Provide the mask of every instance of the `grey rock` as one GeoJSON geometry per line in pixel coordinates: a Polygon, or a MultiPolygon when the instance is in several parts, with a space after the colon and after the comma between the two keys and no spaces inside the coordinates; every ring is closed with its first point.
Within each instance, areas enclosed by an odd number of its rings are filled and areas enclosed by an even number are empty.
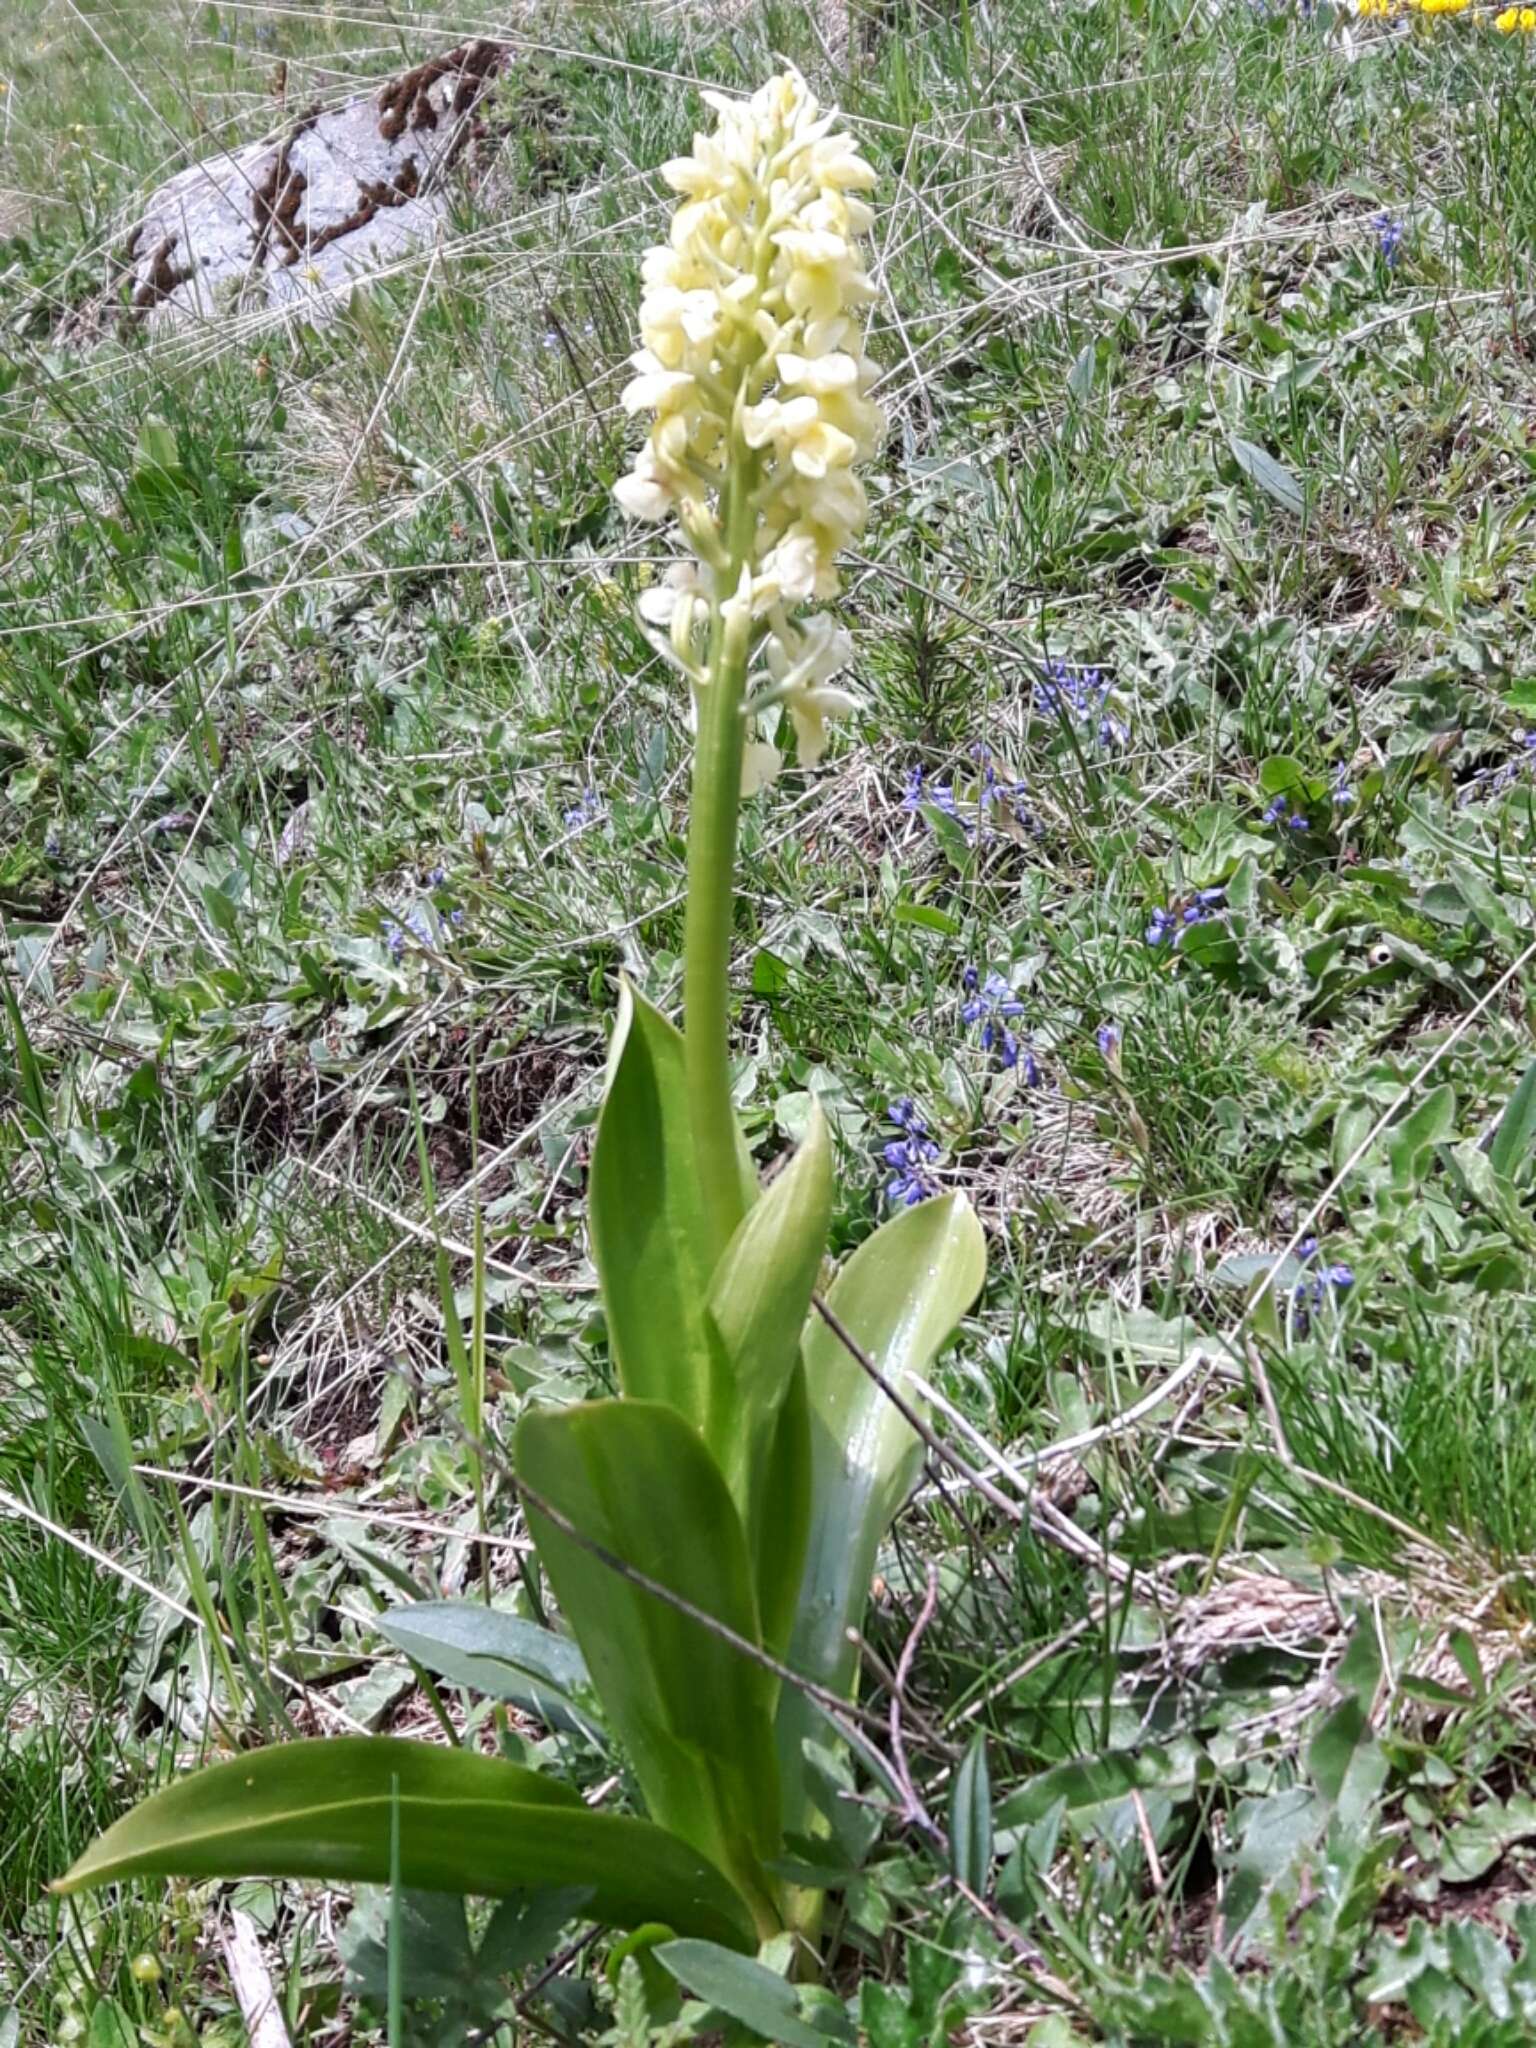
{"type": "Polygon", "coordinates": [[[305,304],[308,317],[321,318],[345,302],[355,281],[431,242],[452,201],[448,174],[486,134],[482,103],[509,53],[504,43],[478,39],[399,75],[377,90],[332,108],[310,109],[278,136],[223,152],[182,169],[152,195],[126,246],[126,273],[75,327],[77,338],[89,338],[121,318],[161,328],[238,311],[305,304]]]}

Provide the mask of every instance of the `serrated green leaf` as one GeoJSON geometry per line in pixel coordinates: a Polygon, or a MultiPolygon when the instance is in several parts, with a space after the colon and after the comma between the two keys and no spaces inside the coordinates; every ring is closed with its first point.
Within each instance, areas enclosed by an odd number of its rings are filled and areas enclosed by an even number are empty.
{"type": "Polygon", "coordinates": [[[591,1891],[590,1917],[624,1928],[660,1918],[695,1935],[741,1948],[754,1945],[751,1914],[717,1868],[676,1837],[647,1821],[594,1811],[561,1782],[480,1754],[382,1737],[341,1737],[279,1745],[185,1776],[134,1809],[95,1841],[56,1888],[68,1894],[132,1876],[211,1878],[267,1876],[382,1885],[390,1879],[391,1808],[400,1810],[400,1881],[414,1889],[500,1897],[538,1887],[580,1886],[591,1891]]]}

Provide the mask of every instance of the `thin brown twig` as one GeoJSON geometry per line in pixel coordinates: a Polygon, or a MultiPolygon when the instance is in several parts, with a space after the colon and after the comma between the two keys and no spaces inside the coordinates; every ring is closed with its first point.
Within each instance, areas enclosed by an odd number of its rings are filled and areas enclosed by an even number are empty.
{"type": "MultiPolygon", "coordinates": [[[[1105,1549],[1038,1491],[1024,1485],[1025,1505],[1010,1497],[935,1432],[913,1404],[890,1382],[820,1295],[812,1295],[812,1306],[845,1348],[937,1459],[962,1477],[1015,1526],[1027,1523],[1035,1533],[1124,1585],[1135,1575],[1132,1566],[1105,1549]]],[[[946,1405],[946,1410],[961,1428],[972,1434],[963,1417],[946,1405]]]]}
{"type": "Polygon", "coordinates": [[[890,1697],[889,1724],[892,1764],[902,1799],[902,1819],[919,1827],[947,1854],[947,1838],[931,1817],[914,1784],[908,1760],[902,1721],[906,1687],[918,1647],[936,1611],[938,1596],[938,1572],[935,1564],[929,1561],[923,1600],[898,1658],[890,1697]]]}

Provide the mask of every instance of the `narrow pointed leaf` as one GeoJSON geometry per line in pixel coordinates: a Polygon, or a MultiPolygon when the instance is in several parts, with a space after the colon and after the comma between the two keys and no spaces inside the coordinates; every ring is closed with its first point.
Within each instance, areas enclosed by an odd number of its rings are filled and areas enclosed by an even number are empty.
{"type": "Polygon", "coordinates": [[[761,1866],[776,1851],[778,1793],[772,1729],[778,1685],[772,1673],[720,1634],[614,1568],[615,1558],[754,1646],[760,1642],[756,1596],[740,1520],[718,1467],[693,1429],[672,1409],[657,1403],[623,1399],[527,1413],[516,1431],[516,1458],[538,1549],[612,1727],[627,1747],[653,1818],[715,1862],[762,1907],[770,1894],[761,1866]],[[542,1511],[541,1501],[608,1556],[600,1557],[542,1511]]]}
{"type": "Polygon", "coordinates": [[[750,1545],[763,1642],[776,1656],[785,1657],[790,1641],[802,1582],[809,1534],[812,1478],[811,1427],[804,1366],[797,1360],[767,1451],[756,1499],[761,1503],[750,1545]]]}
{"type": "Polygon", "coordinates": [[[957,1770],[952,1784],[949,1811],[952,1868],[957,1879],[978,1896],[986,1895],[993,1856],[993,1822],[990,1780],[984,1735],[978,1730],[957,1770]]]}
{"type": "Polygon", "coordinates": [[[1304,517],[1306,510],[1306,497],[1302,486],[1294,474],[1262,448],[1236,435],[1229,435],[1229,442],[1234,458],[1246,476],[1286,511],[1297,517],[1304,517]]]}
{"type": "Polygon", "coordinates": [[[789,1166],[769,1186],[738,1228],[714,1273],[707,1312],[728,1364],[722,1402],[711,1410],[704,1427],[705,1439],[726,1478],[744,1524],[760,1593],[767,1593],[764,1627],[767,1640],[780,1642],[803,1564],[809,1447],[805,1416],[783,1412],[800,1366],[800,1340],[826,1244],[832,1197],[831,1149],[824,1117],[814,1102],[807,1134],[789,1166]]]}
{"type": "Polygon", "coordinates": [[[133,1876],[209,1878],[269,1876],[380,1884],[390,1881],[391,1811],[399,1806],[399,1881],[412,1889],[503,1896],[533,1888],[579,1886],[589,1893],[588,1915],[602,1923],[627,1928],[658,1920],[737,1949],[753,1947],[753,1924],[744,1904],[717,1869],[674,1836],[646,1821],[593,1811],[562,1783],[495,1758],[390,1738],[342,1737],[278,1745],[183,1777],[133,1810],[97,1839],[56,1887],[67,1894],[133,1876]]]}
{"type": "MultiPolygon", "coordinates": [[[[922,1445],[909,1424],[819,1315],[813,1315],[803,1340],[812,1429],[812,1528],[789,1662],[796,1671],[851,1697],[858,1655],[847,1634],[861,1623],[880,1542],[915,1481],[922,1445]]],[[[963,1197],[947,1195],[903,1211],[889,1220],[847,1261],[826,1297],[832,1313],[892,1387],[915,1407],[909,1376],[924,1373],[980,1290],[985,1274],[985,1246],[979,1223],[963,1197]]],[[[823,1724],[801,1695],[785,1690],[779,1714],[780,1761],[787,1785],[801,1782],[801,1743],[823,1724]]],[[[802,1795],[785,1797],[786,1827],[803,1831],[809,1818],[802,1795]]]]}
{"type": "Polygon", "coordinates": [[[638,1399],[666,1401],[698,1422],[723,1399],[723,1362],[704,1315],[710,1279],[722,1247],[704,1209],[697,1182],[685,1082],[683,1040],[669,1020],[624,985],[612,1071],[598,1126],[590,1177],[589,1220],[613,1356],[623,1392],[638,1399]]]}

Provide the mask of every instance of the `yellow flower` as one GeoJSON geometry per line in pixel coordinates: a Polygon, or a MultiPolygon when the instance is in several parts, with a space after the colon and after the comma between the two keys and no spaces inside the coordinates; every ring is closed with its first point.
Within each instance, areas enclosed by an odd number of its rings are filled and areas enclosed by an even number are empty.
{"type": "MultiPolygon", "coordinates": [[[[761,650],[767,665],[745,707],[748,716],[781,704],[796,728],[801,761],[817,760],[825,743],[825,721],[850,709],[854,700],[829,681],[852,653],[848,637],[823,616],[792,620],[794,607],[839,592],[836,558],[864,525],[868,502],[855,470],[882,442],[886,421],[869,394],[877,371],[865,352],[863,313],[875,296],[859,247],[874,217],[861,193],[875,176],[794,71],[786,71],[744,102],[705,92],[717,124],[661,172],[680,199],[665,240],[642,259],[641,347],[621,401],[626,412],[651,415],[648,437],[614,495],[626,514],[654,522],[675,512],[699,565],[645,592],[641,616],[670,633],[663,650],[701,687],[710,679],[705,645],[761,650]]],[[[770,779],[779,759],[773,748],[751,739],[745,771],[750,785],[770,779]]]]}
{"type": "Polygon", "coordinates": [[[1505,34],[1513,33],[1519,25],[1519,9],[1514,6],[1508,6],[1495,17],[1493,25],[1498,32],[1505,34]]]}
{"type": "Polygon", "coordinates": [[[1520,20],[1519,25],[1522,32],[1536,32],[1536,8],[1525,6],[1520,11],[1520,20]]]}

